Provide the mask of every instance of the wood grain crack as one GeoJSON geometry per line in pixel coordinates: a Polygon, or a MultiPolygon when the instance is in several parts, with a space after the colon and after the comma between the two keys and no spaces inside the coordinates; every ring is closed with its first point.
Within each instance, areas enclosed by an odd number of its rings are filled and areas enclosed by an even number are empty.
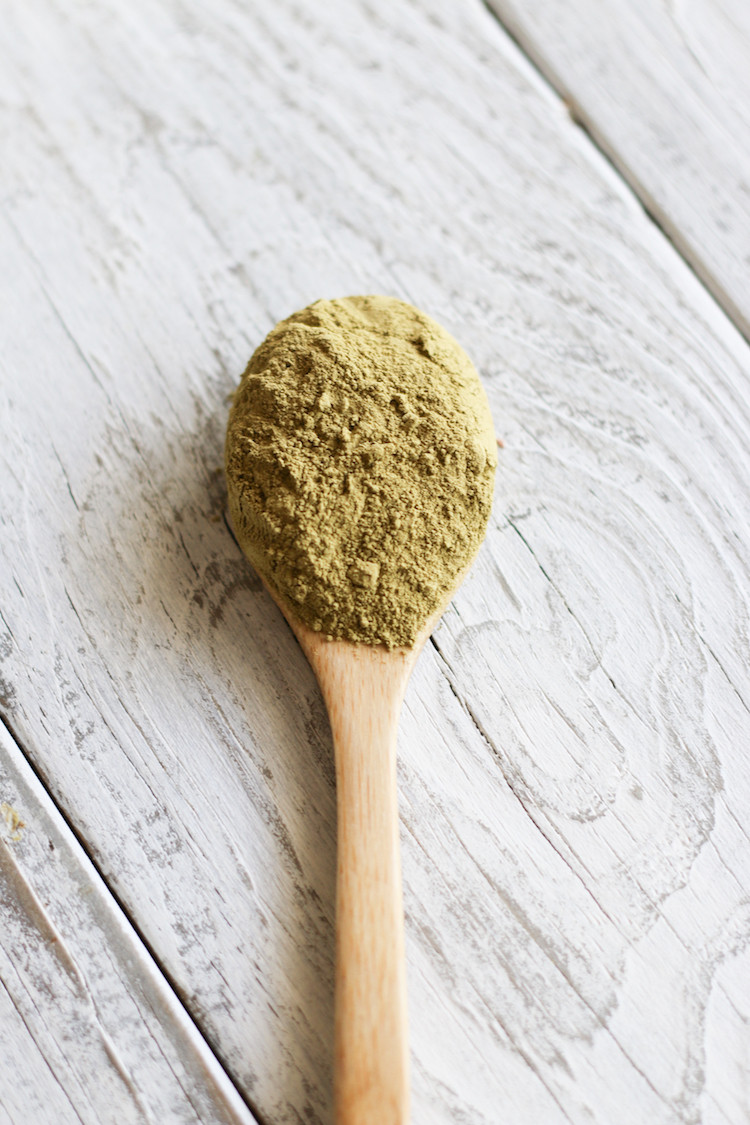
{"type": "Polygon", "coordinates": [[[716,664],[740,702],[745,711],[750,713],[750,707],[717,654],[705,637],[695,628],[695,634],[698,639],[703,645],[716,664]]]}
{"type": "Polygon", "coordinates": [[[2,978],[0,976],[0,986],[8,997],[31,1040],[38,1049],[40,1057],[75,1116],[82,1125],[87,1125],[86,1121],[82,1118],[46,1055],[43,1047],[39,1044],[33,1031],[29,1024],[24,1012],[18,1006],[2,978]]]}
{"type": "MultiPolygon", "coordinates": [[[[469,704],[462,700],[454,685],[450,664],[433,636],[431,641],[446,670],[446,679],[451,691],[471,721],[497,762],[506,784],[535,828],[580,884],[602,915],[618,930],[617,922],[606,910],[576,868],[543,828],[526,803],[504,768],[502,755],[469,704]]],[[[502,895],[503,901],[542,952],[552,963],[602,1030],[609,1036],[617,1048],[654,1094],[666,1106],[670,1106],[670,1101],[657,1087],[613,1033],[606,1022],[576,986],[571,976],[552,954],[547,944],[523,916],[516,913],[506,896],[502,895]]],[[[497,894],[499,889],[478,863],[476,857],[471,857],[483,876],[497,894]]],[[[536,1071],[531,1062],[517,1047],[529,1066],[536,1071]]],[[[633,948],[632,942],[626,938],[628,946],[633,948]]]]}
{"type": "Polygon", "coordinates": [[[479,735],[497,762],[505,783],[534,827],[580,883],[597,908],[608,920],[615,927],[616,922],[597,899],[589,887],[567,857],[554,842],[535,817],[505,768],[502,754],[468,702],[462,698],[454,684],[454,672],[447,657],[433,636],[430,640],[444,667],[444,673],[448,686],[464,712],[468,716],[479,735]]]}
{"type": "Polygon", "coordinates": [[[510,515],[507,520],[509,525],[518,536],[531,555],[542,574],[557,595],[567,611],[576,623],[586,641],[598,667],[606,678],[617,695],[644,726],[649,727],[653,726],[640,713],[633,703],[622,691],[602,663],[601,655],[595,647],[584,626],[569,604],[559,587],[551,577],[537,556],[528,540],[519,529],[510,515]]]}
{"type": "MultiPolygon", "coordinates": [[[[472,992],[479,1005],[487,1011],[490,1019],[500,1027],[508,1042],[524,1061],[558,1107],[566,1120],[574,1124],[531,1054],[524,1048],[508,1024],[497,1011],[489,1007],[486,998],[482,997],[476,988],[472,987],[472,992]]],[[[421,934],[452,973],[455,972],[442,948],[437,942],[433,934],[417,923],[421,934]]],[[[422,842],[409,826],[404,825],[414,843],[422,852],[429,861],[432,857],[422,842]]],[[[450,893],[451,888],[438,869],[438,874],[450,893]]],[[[510,968],[506,963],[505,970],[512,976],[510,968]]]]}
{"type": "Polygon", "coordinates": [[[60,310],[53,299],[43,281],[43,269],[38,257],[25,240],[13,219],[4,207],[3,217],[35,268],[37,284],[50,310],[96,385],[106,397],[107,401],[111,403],[110,395],[90,361],[68,326],[60,310]]]}

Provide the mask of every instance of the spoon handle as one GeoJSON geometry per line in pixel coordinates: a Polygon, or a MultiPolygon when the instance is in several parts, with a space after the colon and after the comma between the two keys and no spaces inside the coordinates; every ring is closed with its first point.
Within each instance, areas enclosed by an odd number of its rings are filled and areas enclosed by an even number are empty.
{"type": "Polygon", "coordinates": [[[385,650],[332,644],[325,653],[324,666],[317,669],[329,711],[336,757],[338,836],[336,930],[335,1079],[336,1125],[407,1125],[409,1110],[408,1050],[405,966],[396,779],[396,738],[399,712],[412,661],[405,655],[401,660],[385,650]]]}

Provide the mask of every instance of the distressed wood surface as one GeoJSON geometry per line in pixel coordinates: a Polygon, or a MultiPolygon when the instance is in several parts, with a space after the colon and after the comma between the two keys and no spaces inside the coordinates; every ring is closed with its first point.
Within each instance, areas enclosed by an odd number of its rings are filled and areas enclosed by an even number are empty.
{"type": "Polygon", "coordinates": [[[0,726],[0,1087],[0,1121],[86,1125],[165,1122],[252,1125],[254,1120],[120,911],[102,881],[4,727],[0,726]]]}
{"type": "Polygon", "coordinates": [[[740,0],[533,0],[485,0],[568,103],[572,115],[596,140],[748,339],[750,336],[750,6],[740,0]]]}
{"type": "Polygon", "coordinates": [[[250,352],[277,319],[319,296],[383,291],[409,299],[445,323],[477,361],[503,442],[493,518],[481,557],[415,669],[400,726],[399,771],[415,1124],[746,1122],[750,1012],[748,610],[750,422],[748,345],[479,2],[217,4],[14,0],[0,24],[0,291],[3,443],[0,447],[0,699],[11,729],[162,965],[201,1031],[257,1114],[269,1123],[329,1122],[333,1028],[334,793],[332,752],[323,703],[300,649],[228,534],[220,463],[228,397],[250,352]]]}

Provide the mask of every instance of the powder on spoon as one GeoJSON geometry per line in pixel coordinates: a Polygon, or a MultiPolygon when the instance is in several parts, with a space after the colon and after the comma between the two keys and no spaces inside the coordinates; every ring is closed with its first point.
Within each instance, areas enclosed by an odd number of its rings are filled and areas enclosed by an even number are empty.
{"type": "Polygon", "coordinates": [[[491,508],[497,445],[486,396],[471,361],[453,338],[434,320],[402,300],[377,295],[317,301],[279,323],[252,356],[234,397],[227,430],[226,465],[230,511],[241,546],[266,583],[299,620],[328,636],[372,645],[411,646],[427,620],[443,604],[482,542],[491,508]]]}

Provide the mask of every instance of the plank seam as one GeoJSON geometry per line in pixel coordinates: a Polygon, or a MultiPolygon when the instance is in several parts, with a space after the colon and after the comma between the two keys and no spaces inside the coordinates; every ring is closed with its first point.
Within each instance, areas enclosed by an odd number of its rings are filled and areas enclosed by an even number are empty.
{"type": "Polygon", "coordinates": [[[52,791],[45,777],[25,748],[6,714],[0,711],[0,722],[24,759],[57,813],[80,847],[99,877],[116,907],[123,916],[168,989],[187,1016],[206,1048],[215,1059],[228,1080],[259,1125],[271,1125],[270,1121],[262,1114],[237,1084],[218,1051],[206,1036],[182,998],[179,987],[166,969],[116,891],[111,887],[107,878],[97,861],[85,838],[76,827],[52,791]]]}
{"type": "Polygon", "coordinates": [[[626,162],[618,157],[615,146],[599,134],[587,116],[582,105],[556,74],[546,58],[534,48],[529,39],[507,22],[493,6],[492,0],[479,0],[480,4],[521,54],[540,80],[564,105],[572,122],[582,133],[627,189],[650,221],[670,245],[700,285],[744,339],[750,343],[750,328],[743,313],[710,270],[703,265],[680,235],[679,230],[671,224],[666,214],[660,214],[658,206],[626,162]]]}

